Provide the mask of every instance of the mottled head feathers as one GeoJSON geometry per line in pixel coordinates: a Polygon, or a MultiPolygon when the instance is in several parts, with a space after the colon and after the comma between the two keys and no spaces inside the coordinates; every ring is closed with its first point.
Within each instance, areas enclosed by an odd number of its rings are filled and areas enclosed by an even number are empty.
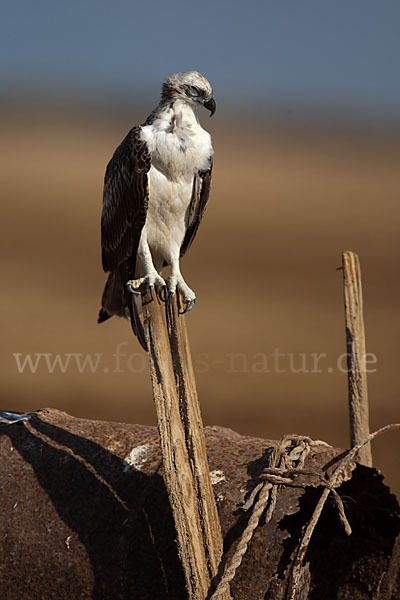
{"type": "Polygon", "coordinates": [[[170,100],[180,98],[184,98],[189,101],[198,101],[203,102],[209,100],[212,96],[212,89],[210,83],[201,74],[196,71],[192,71],[174,74],[166,78],[166,80],[162,88],[162,100],[170,100]]]}

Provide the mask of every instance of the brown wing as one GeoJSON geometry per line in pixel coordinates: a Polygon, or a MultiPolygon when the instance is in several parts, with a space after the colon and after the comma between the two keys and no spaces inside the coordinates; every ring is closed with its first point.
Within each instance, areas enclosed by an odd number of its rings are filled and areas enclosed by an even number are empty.
{"type": "Polygon", "coordinates": [[[142,229],[145,222],[148,204],[148,179],[147,174],[151,165],[151,156],[146,143],[140,140],[140,127],[134,127],[116,150],[106,169],[104,185],[103,204],[101,223],[102,263],[105,271],[113,271],[124,263],[126,268],[126,274],[133,278],[134,274],[137,250],[142,229]]]}
{"type": "Polygon", "coordinates": [[[199,225],[204,214],[209,197],[211,182],[213,162],[210,158],[210,167],[208,170],[200,171],[195,177],[193,183],[192,198],[189,207],[189,214],[187,230],[181,247],[180,254],[181,258],[184,255],[192,243],[196,235],[199,225]]]}

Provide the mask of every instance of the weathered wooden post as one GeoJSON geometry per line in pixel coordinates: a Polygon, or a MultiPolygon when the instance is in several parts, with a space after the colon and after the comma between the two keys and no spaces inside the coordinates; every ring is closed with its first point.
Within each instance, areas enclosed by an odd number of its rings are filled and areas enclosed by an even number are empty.
{"type": "MultiPolygon", "coordinates": [[[[363,314],[363,302],[360,263],[357,254],[347,251],[342,254],[343,279],[344,285],[345,319],[348,375],[348,393],[350,428],[350,446],[353,447],[370,434],[366,366],[365,361],[366,353],[365,334],[363,314]]],[[[372,466],[372,460],[371,447],[369,443],[359,450],[358,461],[367,466],[372,466]]]]}
{"type": "MultiPolygon", "coordinates": [[[[78,419],[50,408],[23,415],[0,410],[0,490],[3,510],[0,514],[0,554],[3,567],[0,574],[0,596],[12,600],[48,597],[57,600],[76,598],[129,598],[184,600],[229,600],[231,592],[236,600],[297,600],[308,597],[364,597],[366,588],[378,599],[385,600],[398,594],[400,512],[397,502],[377,471],[354,464],[362,448],[377,436],[400,427],[400,423],[388,425],[358,441],[348,452],[302,435],[285,435],[279,442],[246,437],[220,427],[206,427],[207,457],[184,317],[179,317],[175,301],[165,309],[155,302],[143,306],[144,325],[148,346],[159,433],[152,427],[78,419]],[[220,513],[219,522],[210,481],[208,459],[216,479],[212,479],[220,513]],[[222,559],[221,522],[226,549],[222,559]],[[344,505],[341,496],[353,499],[344,505]],[[337,504],[326,502],[330,494],[337,504]],[[164,480],[159,475],[162,461],[164,480]]],[[[345,253],[344,262],[346,314],[350,355],[349,377],[351,417],[365,425],[353,397],[366,401],[365,388],[357,385],[358,377],[366,376],[361,365],[365,350],[365,337],[359,337],[362,306],[360,277],[353,253],[345,253]]]]}
{"type": "MultiPolygon", "coordinates": [[[[223,549],[221,530],[210,478],[202,423],[184,317],[178,315],[176,298],[166,308],[167,325],[164,320],[159,302],[143,302],[143,314],[144,328],[149,352],[151,376],[159,430],[165,476],[165,481],[175,521],[179,553],[185,575],[189,600],[202,600],[206,598],[213,578],[217,572],[223,549]]],[[[228,591],[224,597],[228,600],[230,596],[228,591]]]]}

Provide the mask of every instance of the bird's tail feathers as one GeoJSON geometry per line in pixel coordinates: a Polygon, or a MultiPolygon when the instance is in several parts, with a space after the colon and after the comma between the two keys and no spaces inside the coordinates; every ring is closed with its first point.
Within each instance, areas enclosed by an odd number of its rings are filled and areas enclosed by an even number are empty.
{"type": "Polygon", "coordinates": [[[101,303],[102,307],[99,314],[99,322],[103,322],[108,318],[114,315],[122,317],[126,317],[128,316],[125,304],[125,298],[121,276],[117,271],[116,271],[109,274],[104,289],[101,303]]]}
{"type": "Polygon", "coordinates": [[[113,315],[110,315],[107,311],[102,308],[99,311],[97,322],[97,323],[101,323],[109,319],[113,315]]]}
{"type": "Polygon", "coordinates": [[[124,274],[116,271],[109,274],[104,290],[102,298],[102,307],[99,312],[98,319],[98,323],[102,323],[114,315],[130,319],[133,332],[137,338],[142,347],[147,351],[147,345],[144,330],[140,313],[141,302],[141,298],[130,293],[126,288],[124,284],[124,274]]]}

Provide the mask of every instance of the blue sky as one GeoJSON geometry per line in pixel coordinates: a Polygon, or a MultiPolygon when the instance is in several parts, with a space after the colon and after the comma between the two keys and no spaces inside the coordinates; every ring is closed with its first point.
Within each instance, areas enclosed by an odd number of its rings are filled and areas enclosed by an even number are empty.
{"type": "Polygon", "coordinates": [[[395,0],[291,0],[228,2],[224,0],[185,2],[179,0],[143,2],[120,0],[71,0],[60,2],[56,0],[14,0],[2,6],[0,22],[0,72],[3,89],[38,93],[42,91],[75,95],[92,92],[98,96],[143,98],[157,94],[163,77],[177,71],[196,69],[204,73],[213,84],[216,93],[235,106],[249,99],[257,103],[291,106],[296,103],[312,106],[366,111],[378,115],[400,117],[400,2],[395,0]]]}

